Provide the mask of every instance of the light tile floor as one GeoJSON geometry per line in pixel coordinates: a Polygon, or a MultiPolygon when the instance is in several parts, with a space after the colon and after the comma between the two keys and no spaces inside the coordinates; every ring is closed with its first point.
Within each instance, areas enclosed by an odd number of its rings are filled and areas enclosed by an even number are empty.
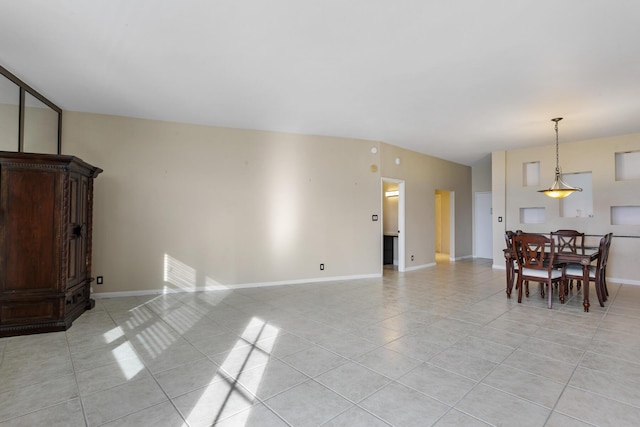
{"type": "Polygon", "coordinates": [[[550,309],[536,291],[521,304],[504,296],[504,270],[493,270],[488,260],[444,262],[433,268],[405,273],[385,269],[384,278],[158,296],[98,299],[95,309],[82,315],[67,332],[0,339],[0,426],[287,426],[489,426],[638,426],[640,414],[640,287],[609,283],[611,295],[604,309],[593,303],[589,314],[582,311],[581,292],[573,290],[567,303],[550,309]]]}

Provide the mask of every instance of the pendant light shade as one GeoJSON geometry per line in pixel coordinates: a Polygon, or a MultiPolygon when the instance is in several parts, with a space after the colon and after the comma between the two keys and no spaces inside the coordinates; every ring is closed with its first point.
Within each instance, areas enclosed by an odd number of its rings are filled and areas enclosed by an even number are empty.
{"type": "Polygon", "coordinates": [[[559,154],[558,131],[558,122],[563,118],[555,118],[551,120],[555,123],[556,145],[556,159],[555,178],[552,185],[547,189],[538,191],[552,198],[564,198],[577,191],[581,193],[582,188],[569,186],[562,178],[562,173],[559,164],[559,154]]]}

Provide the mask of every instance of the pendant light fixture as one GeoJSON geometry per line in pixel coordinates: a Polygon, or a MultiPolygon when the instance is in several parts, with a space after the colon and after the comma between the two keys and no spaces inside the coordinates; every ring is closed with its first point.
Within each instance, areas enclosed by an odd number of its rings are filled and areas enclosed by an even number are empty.
{"type": "Polygon", "coordinates": [[[554,198],[564,198],[576,191],[581,192],[583,188],[573,187],[564,182],[559,164],[559,154],[558,131],[558,122],[563,118],[556,118],[550,120],[555,122],[556,146],[556,161],[555,178],[553,183],[550,188],[538,191],[543,193],[549,197],[554,198]]]}

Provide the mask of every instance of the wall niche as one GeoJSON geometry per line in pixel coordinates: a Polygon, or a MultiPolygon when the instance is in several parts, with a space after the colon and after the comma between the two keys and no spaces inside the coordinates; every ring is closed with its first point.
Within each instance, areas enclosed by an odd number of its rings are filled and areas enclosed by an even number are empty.
{"type": "Polygon", "coordinates": [[[523,164],[523,187],[529,187],[536,186],[540,185],[540,161],[535,161],[533,162],[527,162],[523,164]]]}
{"type": "Polygon", "coordinates": [[[582,192],[574,192],[569,196],[560,200],[560,217],[569,218],[593,218],[593,195],[592,172],[585,172],[583,173],[577,173],[563,174],[563,179],[571,186],[582,188],[582,192]]]}
{"type": "Polygon", "coordinates": [[[546,212],[544,207],[527,207],[523,208],[520,208],[520,224],[540,224],[545,223],[546,219],[546,212]]]}
{"type": "Polygon", "coordinates": [[[640,151],[633,151],[629,152],[623,152],[615,153],[615,181],[637,180],[640,179],[640,151]]]}

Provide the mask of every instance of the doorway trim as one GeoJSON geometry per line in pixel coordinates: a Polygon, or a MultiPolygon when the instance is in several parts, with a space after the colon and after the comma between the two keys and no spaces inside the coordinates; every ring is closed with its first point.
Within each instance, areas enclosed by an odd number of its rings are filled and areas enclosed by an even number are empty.
{"type": "MultiPolygon", "coordinates": [[[[398,184],[398,268],[398,272],[404,272],[406,267],[405,252],[405,181],[391,178],[382,177],[380,186],[381,192],[381,203],[382,221],[380,221],[381,260],[383,259],[384,235],[384,196],[383,183],[385,182],[398,184]]],[[[383,264],[381,261],[381,273],[383,269],[383,264]]]]}

